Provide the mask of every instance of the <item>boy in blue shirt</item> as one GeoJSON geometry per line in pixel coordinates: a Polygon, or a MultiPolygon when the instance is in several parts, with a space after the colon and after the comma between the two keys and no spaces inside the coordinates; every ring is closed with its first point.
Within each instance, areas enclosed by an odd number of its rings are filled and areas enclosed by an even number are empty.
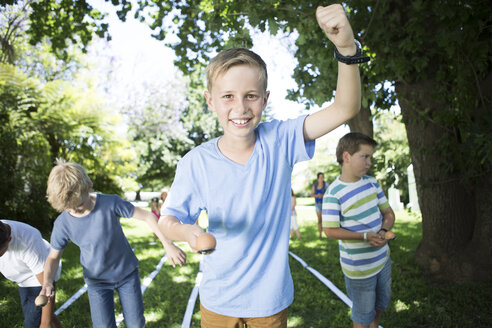
{"type": "Polygon", "coordinates": [[[145,221],[161,241],[173,265],[185,263],[186,255],[163,236],[157,225],[157,219],[152,212],[141,209],[115,195],[90,194],[92,183],[83,167],[75,163],[58,161],[56,166],[52,169],[48,181],[47,194],[48,200],[55,209],[62,212],[55,221],[51,237],[51,249],[45,263],[43,287],[40,293],[49,297],[54,294],[53,279],[64,248],[68,245],[70,240],[80,248],[80,261],[83,268],[84,279],[87,284],[93,327],[116,327],[114,308],[114,290],[118,291],[126,325],[128,328],[145,327],[144,311],[138,269],[138,261],[123,232],[120,222],[121,217],[133,218],[145,221]]]}
{"type": "MultiPolygon", "coordinates": [[[[294,120],[260,123],[268,98],[266,65],[259,55],[245,49],[230,49],[222,52],[211,61],[207,68],[207,90],[205,95],[209,108],[216,113],[224,132],[222,136],[193,149],[179,161],[174,181],[161,213],[160,228],[169,239],[187,241],[194,250],[197,237],[204,233],[195,223],[201,211],[206,209],[209,219],[208,231],[217,238],[216,250],[202,259],[203,278],[200,285],[201,327],[241,327],[245,324],[249,327],[287,327],[287,309],[293,300],[294,289],[288,262],[288,248],[289,242],[291,173],[295,163],[310,159],[314,154],[315,139],[324,135],[353,117],[360,108],[360,81],[358,65],[339,64],[338,85],[334,103],[311,116],[302,116],[294,120]]],[[[317,8],[317,19],[321,27],[343,56],[359,54],[349,22],[341,5],[317,8]]]]}
{"type": "Polygon", "coordinates": [[[329,186],[323,199],[323,225],[325,234],[330,238],[339,239],[340,261],[345,278],[347,292],[353,303],[351,319],[355,328],[365,327],[378,328],[382,312],[389,304],[391,292],[391,263],[389,249],[385,235],[393,226],[395,218],[394,213],[376,179],[366,175],[371,165],[371,158],[377,143],[371,138],[361,133],[353,132],[347,134],[340,139],[336,152],[337,160],[341,167],[342,174],[329,186]]]}

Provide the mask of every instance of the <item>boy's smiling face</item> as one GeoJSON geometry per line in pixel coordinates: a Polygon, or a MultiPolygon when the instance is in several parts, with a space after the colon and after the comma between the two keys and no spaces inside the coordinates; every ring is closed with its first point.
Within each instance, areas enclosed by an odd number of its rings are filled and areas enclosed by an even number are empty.
{"type": "Polygon", "coordinates": [[[258,68],[252,67],[248,65],[239,65],[231,67],[227,72],[218,76],[213,83],[212,90],[204,92],[209,107],[212,111],[216,112],[219,122],[224,131],[224,138],[245,138],[251,140],[250,138],[255,138],[254,130],[261,120],[263,110],[266,106],[269,95],[269,93],[263,89],[263,84],[259,77],[258,68]]]}

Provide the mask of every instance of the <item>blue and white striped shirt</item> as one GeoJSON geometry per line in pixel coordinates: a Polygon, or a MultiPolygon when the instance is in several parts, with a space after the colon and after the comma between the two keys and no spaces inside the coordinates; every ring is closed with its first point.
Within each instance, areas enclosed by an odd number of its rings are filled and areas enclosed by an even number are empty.
{"type": "MultiPolygon", "coordinates": [[[[380,230],[382,223],[382,217],[381,210],[388,208],[389,204],[379,184],[375,178],[364,175],[359,181],[351,183],[343,182],[338,178],[329,186],[323,198],[322,217],[323,227],[334,228],[340,227],[355,232],[372,232],[376,233],[380,230]]],[[[389,248],[387,244],[382,247],[373,247],[367,241],[353,240],[339,240],[340,259],[342,270],[347,277],[354,279],[361,279],[370,277],[378,273],[383,267],[389,256],[389,248]]]]}

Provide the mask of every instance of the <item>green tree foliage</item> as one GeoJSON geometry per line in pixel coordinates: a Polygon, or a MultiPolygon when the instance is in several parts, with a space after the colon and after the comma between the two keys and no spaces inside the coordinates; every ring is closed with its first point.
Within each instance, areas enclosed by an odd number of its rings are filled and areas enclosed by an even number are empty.
{"type": "Polygon", "coordinates": [[[118,157],[111,154],[110,149],[119,148],[119,142],[112,137],[112,119],[102,114],[95,98],[91,93],[80,89],[76,90],[65,81],[56,81],[45,84],[34,78],[29,78],[13,66],[0,64],[0,133],[1,137],[0,150],[3,160],[0,167],[4,180],[0,192],[2,211],[5,217],[28,222],[43,230],[51,227],[50,220],[54,214],[45,198],[46,183],[48,175],[56,158],[63,158],[78,162],[86,168],[94,184],[94,189],[108,193],[122,193],[114,175],[119,173],[115,167],[118,157]]]}
{"type": "Polygon", "coordinates": [[[116,138],[113,130],[115,117],[102,110],[103,105],[92,87],[76,79],[76,72],[82,68],[81,62],[76,60],[76,52],[70,49],[65,49],[67,55],[65,61],[55,58],[44,42],[32,47],[28,44],[25,32],[28,24],[24,21],[25,9],[11,8],[1,15],[1,20],[0,33],[4,41],[8,39],[8,47],[2,46],[0,56],[2,60],[13,64],[0,64],[0,152],[3,159],[0,169],[5,182],[0,189],[0,199],[3,215],[7,218],[28,222],[42,230],[51,228],[51,220],[55,214],[45,199],[46,180],[56,158],[60,157],[78,162],[86,168],[93,181],[95,190],[110,193],[122,193],[116,177],[122,173],[119,164],[121,156],[117,152],[123,146],[116,138]],[[15,56],[8,56],[5,50],[14,49],[15,56]]]}
{"type": "Polygon", "coordinates": [[[388,111],[381,111],[376,114],[375,121],[376,133],[375,140],[379,143],[373,156],[373,166],[370,174],[376,176],[387,196],[390,186],[395,186],[400,192],[400,200],[406,205],[409,201],[408,180],[407,169],[411,162],[405,128],[401,121],[401,115],[396,115],[388,111]]]}
{"type": "MultiPolygon", "coordinates": [[[[0,5],[1,11],[15,11],[17,18],[4,23],[8,24],[10,33],[4,35],[11,36],[18,28],[27,16],[28,24],[27,30],[29,37],[29,44],[34,45],[46,42],[53,53],[60,58],[65,59],[70,55],[67,51],[72,44],[78,44],[85,53],[86,47],[92,40],[94,35],[109,38],[109,34],[107,33],[108,25],[102,22],[104,16],[99,11],[95,9],[84,0],[66,0],[62,1],[52,0],[12,0],[8,1],[3,1],[0,5]],[[22,14],[18,15],[20,10],[22,14]]],[[[132,5],[129,2],[121,0],[121,7],[117,12],[123,20],[132,5]]],[[[13,49],[10,37],[3,37],[1,46],[5,49],[13,49]]]]}
{"type": "Polygon", "coordinates": [[[16,219],[22,221],[31,222],[41,229],[50,228],[48,218],[53,213],[45,199],[46,179],[51,167],[48,144],[41,134],[33,128],[34,126],[32,116],[39,102],[40,94],[36,81],[28,78],[23,74],[17,71],[13,66],[0,64],[0,151],[2,158],[0,166],[3,182],[0,187],[0,206],[2,214],[5,218],[16,219]]]}
{"type": "Polygon", "coordinates": [[[77,162],[86,168],[93,182],[95,190],[111,193],[121,194],[121,190],[115,178],[117,171],[110,171],[115,166],[108,164],[115,160],[119,157],[108,158],[107,155],[113,147],[120,148],[115,132],[115,119],[106,111],[102,111],[103,103],[96,95],[96,91],[85,86],[75,87],[76,83],[56,80],[45,85],[46,97],[34,117],[39,130],[48,142],[50,149],[50,154],[52,162],[57,158],[63,158],[77,162]]]}
{"type": "Polygon", "coordinates": [[[134,93],[126,111],[129,118],[129,126],[139,157],[138,162],[137,181],[144,186],[155,189],[159,189],[172,183],[178,161],[190,150],[204,142],[218,135],[218,123],[213,114],[208,109],[202,92],[205,88],[201,74],[197,73],[189,78],[176,77],[172,83],[167,82],[151,84],[147,84],[143,91],[134,93]]]}

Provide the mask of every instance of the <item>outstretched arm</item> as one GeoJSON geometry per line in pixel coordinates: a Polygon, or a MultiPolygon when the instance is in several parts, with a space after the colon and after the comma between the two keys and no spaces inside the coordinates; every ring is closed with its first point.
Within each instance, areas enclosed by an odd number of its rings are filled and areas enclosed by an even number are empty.
{"type": "Polygon", "coordinates": [[[153,213],[142,209],[135,206],[134,212],[132,218],[138,219],[146,222],[154,233],[159,239],[163,245],[173,267],[177,264],[181,266],[186,263],[186,253],[176,246],[162,234],[159,228],[157,219],[153,213]]]}
{"type": "MultiPolygon", "coordinates": [[[[322,136],[336,128],[350,119],[357,114],[360,108],[361,98],[361,85],[358,64],[349,65],[339,62],[338,65],[338,75],[336,92],[334,102],[327,107],[307,117],[304,124],[304,137],[306,141],[314,140],[322,136]]],[[[342,56],[353,56],[356,52],[356,47],[353,32],[342,5],[338,4],[334,4],[326,7],[318,7],[316,13],[317,20],[320,26],[339,51],[342,56]]]]}

